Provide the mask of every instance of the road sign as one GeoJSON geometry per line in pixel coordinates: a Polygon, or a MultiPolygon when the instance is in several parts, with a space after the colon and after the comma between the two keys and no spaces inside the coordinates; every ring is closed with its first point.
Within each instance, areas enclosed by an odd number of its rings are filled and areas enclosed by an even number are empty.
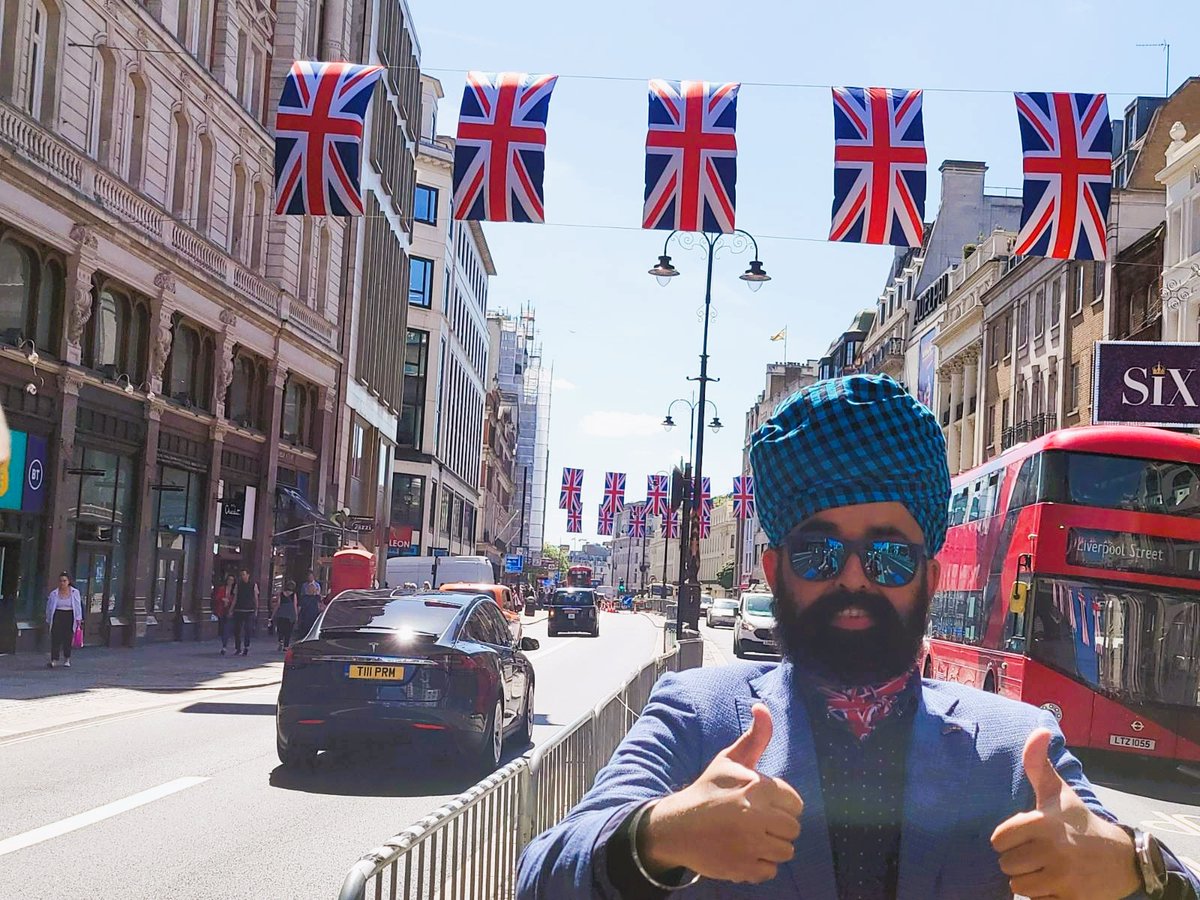
{"type": "Polygon", "coordinates": [[[505,557],[505,572],[511,574],[521,573],[524,569],[524,561],[523,557],[519,555],[505,557]]]}
{"type": "Polygon", "coordinates": [[[449,549],[445,548],[433,548],[432,555],[436,557],[447,557],[450,553],[449,549]]]}

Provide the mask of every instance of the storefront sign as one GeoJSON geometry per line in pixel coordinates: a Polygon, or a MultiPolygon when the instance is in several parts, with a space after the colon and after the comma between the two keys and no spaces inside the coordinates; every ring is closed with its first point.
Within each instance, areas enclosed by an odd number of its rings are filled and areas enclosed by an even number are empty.
{"type": "Polygon", "coordinates": [[[29,434],[26,439],[26,459],[24,471],[24,485],[22,507],[25,512],[41,513],[45,506],[48,440],[43,436],[29,434]]]}
{"type": "Polygon", "coordinates": [[[388,547],[404,550],[408,550],[412,547],[413,539],[413,530],[412,526],[391,526],[389,530],[388,547]]]}
{"type": "Polygon", "coordinates": [[[11,456],[7,465],[7,475],[2,485],[4,489],[0,496],[0,509],[17,510],[21,508],[25,481],[24,477],[26,460],[26,433],[14,430],[11,433],[11,456]]]}
{"type": "Polygon", "coordinates": [[[1093,381],[1093,424],[1134,424],[1176,427],[1200,427],[1200,343],[1128,342],[1096,342],[1095,347],[1095,371],[1093,381]]]}
{"type": "Polygon", "coordinates": [[[1072,528],[1068,536],[1067,560],[1070,564],[1078,566],[1200,580],[1200,542],[1187,541],[1135,533],[1072,528]]]}
{"type": "Polygon", "coordinates": [[[346,525],[346,529],[357,533],[371,532],[375,530],[375,521],[374,517],[357,516],[348,518],[346,525]]]}

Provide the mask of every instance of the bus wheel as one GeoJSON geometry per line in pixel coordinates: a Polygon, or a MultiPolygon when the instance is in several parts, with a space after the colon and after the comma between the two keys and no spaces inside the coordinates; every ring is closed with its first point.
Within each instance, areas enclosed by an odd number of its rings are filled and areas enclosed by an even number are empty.
{"type": "Polygon", "coordinates": [[[997,693],[996,682],[993,672],[989,672],[986,677],[983,688],[984,691],[990,693],[997,693]]]}
{"type": "Polygon", "coordinates": [[[931,658],[926,658],[923,669],[923,677],[929,679],[927,678],[932,678],[932,667],[931,658]]]}

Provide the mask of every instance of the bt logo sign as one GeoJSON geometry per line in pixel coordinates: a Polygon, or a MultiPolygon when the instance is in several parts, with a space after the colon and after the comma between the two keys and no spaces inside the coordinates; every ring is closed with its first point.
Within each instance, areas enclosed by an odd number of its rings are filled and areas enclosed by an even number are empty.
{"type": "Polygon", "coordinates": [[[41,489],[44,479],[44,470],[42,460],[35,458],[30,463],[28,467],[27,480],[27,485],[31,491],[36,491],[41,489]]]}

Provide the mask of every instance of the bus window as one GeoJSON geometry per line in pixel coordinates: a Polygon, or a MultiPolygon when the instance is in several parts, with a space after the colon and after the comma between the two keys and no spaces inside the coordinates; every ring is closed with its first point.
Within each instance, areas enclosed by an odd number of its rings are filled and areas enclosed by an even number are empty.
{"type": "Polygon", "coordinates": [[[990,517],[995,514],[998,506],[998,501],[1000,485],[1001,471],[995,471],[989,476],[987,482],[987,499],[986,506],[983,513],[984,517],[990,517]]]}
{"type": "Polygon", "coordinates": [[[949,526],[954,526],[962,524],[965,520],[968,499],[969,487],[964,487],[959,491],[952,495],[952,499],[949,516],[949,526]]]}
{"type": "Polygon", "coordinates": [[[1017,476],[1009,509],[1015,509],[1038,502],[1040,494],[1039,490],[1040,474],[1042,454],[1036,454],[1025,459],[1022,464],[1017,476]]]}
{"type": "Polygon", "coordinates": [[[977,521],[984,516],[983,507],[987,500],[986,488],[986,484],[984,480],[980,479],[972,486],[972,495],[969,510],[968,521],[972,522],[977,521]]]}
{"type": "Polygon", "coordinates": [[[1200,518],[1200,466],[1187,463],[1072,452],[1057,451],[1046,455],[1053,458],[1053,479],[1061,501],[1088,506],[1200,518]]]}

